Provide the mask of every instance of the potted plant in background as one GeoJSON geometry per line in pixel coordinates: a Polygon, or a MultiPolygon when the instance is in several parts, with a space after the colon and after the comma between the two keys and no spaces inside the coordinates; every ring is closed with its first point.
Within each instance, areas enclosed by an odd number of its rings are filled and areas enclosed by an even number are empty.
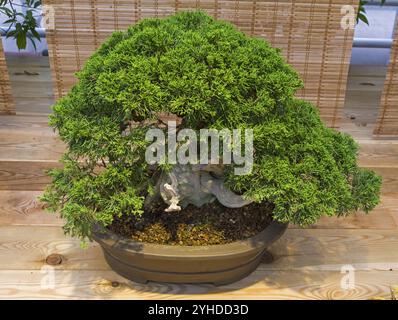
{"type": "Polygon", "coordinates": [[[374,172],[358,168],[356,161],[358,147],[351,137],[328,128],[321,122],[316,108],[309,103],[295,98],[294,93],[303,85],[298,75],[266,41],[249,37],[228,23],[216,20],[202,12],[183,12],[164,19],[146,19],[122,32],[115,32],[88,61],[78,76],[79,81],[67,96],[56,103],[50,122],[69,149],[62,158],[63,168],[50,171],[53,181],[41,198],[52,212],[58,212],[65,220],[64,230],[67,234],[85,239],[94,239],[102,246],[108,263],[119,273],[132,280],[144,282],[149,280],[172,282],[225,284],[243,278],[257,267],[266,248],[284,232],[288,223],[305,226],[315,223],[322,215],[342,216],[359,209],[369,212],[378,203],[381,180],[374,172]],[[204,133],[231,132],[237,135],[220,135],[214,162],[208,149],[198,161],[170,161],[176,153],[179,160],[198,151],[205,144],[212,141],[211,135],[200,136],[204,133]],[[229,150],[233,159],[250,160],[222,162],[229,150]],[[241,172],[246,164],[249,170],[241,172]]]}

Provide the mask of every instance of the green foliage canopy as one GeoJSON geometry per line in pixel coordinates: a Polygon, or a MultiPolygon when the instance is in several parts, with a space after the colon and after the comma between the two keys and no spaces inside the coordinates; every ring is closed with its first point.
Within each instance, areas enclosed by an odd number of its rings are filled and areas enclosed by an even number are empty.
{"type": "Polygon", "coordinates": [[[147,143],[144,138],[150,120],[155,120],[160,112],[169,112],[183,118],[182,126],[188,128],[242,129],[249,128],[254,130],[254,166],[251,174],[239,176],[233,174],[232,165],[225,171],[225,183],[233,190],[258,202],[270,201],[275,204],[274,217],[278,221],[295,223],[302,226],[314,223],[322,215],[343,215],[358,209],[368,212],[378,203],[381,180],[375,173],[358,168],[356,161],[358,147],[351,137],[328,128],[320,120],[317,109],[309,103],[294,98],[294,94],[303,84],[296,72],[284,61],[278,50],[271,47],[266,41],[246,36],[229,23],[218,21],[201,12],[185,12],[163,19],[146,19],[131,27],[125,32],[115,32],[88,61],[82,71],[78,73],[79,81],[67,96],[56,103],[50,122],[69,148],[62,161],[65,167],[50,171],[53,181],[42,198],[53,212],[58,210],[66,220],[65,231],[73,236],[88,237],[93,222],[98,222],[105,226],[111,223],[114,217],[126,214],[142,215],[145,196],[152,191],[157,175],[147,165],[144,156],[147,143]]]}

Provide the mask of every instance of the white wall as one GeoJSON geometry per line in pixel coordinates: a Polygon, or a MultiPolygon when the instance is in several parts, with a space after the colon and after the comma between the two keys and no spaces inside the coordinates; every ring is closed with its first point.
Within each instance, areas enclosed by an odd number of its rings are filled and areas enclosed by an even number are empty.
{"type": "MultiPolygon", "coordinates": [[[[361,22],[356,26],[354,38],[362,38],[385,39],[393,39],[397,7],[387,6],[382,7],[376,6],[366,6],[367,15],[369,22],[369,26],[362,22],[361,22]]],[[[353,48],[351,62],[351,64],[364,65],[388,65],[390,53],[390,49],[380,48],[353,48]]]]}
{"type": "MultiPolygon", "coordinates": [[[[25,54],[34,55],[41,55],[43,50],[47,49],[47,44],[45,38],[42,38],[41,41],[35,40],[36,48],[37,46],[37,52],[29,39],[27,42],[27,46],[25,50],[19,50],[17,46],[14,38],[8,38],[2,37],[3,46],[6,53],[11,53],[25,54]]],[[[8,25],[4,25],[3,22],[9,18],[7,16],[0,14],[0,25],[3,29],[7,29],[8,25]]],[[[17,4],[21,4],[24,0],[14,0],[13,2],[17,4]]],[[[36,19],[39,26],[40,24],[41,18],[39,15],[36,19]]],[[[19,8],[21,10],[26,10],[22,7],[18,7],[16,4],[15,9],[19,8]]]]}

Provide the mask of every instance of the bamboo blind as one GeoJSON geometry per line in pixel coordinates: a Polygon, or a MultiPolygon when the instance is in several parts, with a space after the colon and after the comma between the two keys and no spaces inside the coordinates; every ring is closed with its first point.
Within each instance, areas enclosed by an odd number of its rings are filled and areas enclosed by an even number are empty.
{"type": "Polygon", "coordinates": [[[284,0],[280,1],[226,0],[59,0],[44,0],[45,4],[51,6],[55,14],[54,28],[47,30],[47,38],[49,46],[50,61],[55,82],[55,96],[60,97],[66,94],[75,82],[74,72],[80,69],[86,60],[101,43],[105,39],[115,30],[122,30],[146,17],[163,17],[182,10],[201,9],[219,19],[224,19],[232,22],[249,35],[267,39],[273,45],[280,48],[287,59],[300,73],[305,83],[305,88],[299,92],[298,96],[313,102],[319,107],[322,119],[331,127],[337,127],[344,101],[347,77],[353,37],[353,30],[343,30],[340,23],[343,16],[341,10],[343,5],[357,5],[358,0],[284,0]]]}
{"type": "Polygon", "coordinates": [[[9,78],[6,62],[3,49],[2,42],[0,36],[0,114],[15,114],[15,113],[9,78]]]}
{"type": "Polygon", "coordinates": [[[390,57],[390,61],[381,98],[379,117],[374,132],[376,136],[384,137],[393,136],[398,136],[398,20],[396,23],[395,34],[390,57]]]}

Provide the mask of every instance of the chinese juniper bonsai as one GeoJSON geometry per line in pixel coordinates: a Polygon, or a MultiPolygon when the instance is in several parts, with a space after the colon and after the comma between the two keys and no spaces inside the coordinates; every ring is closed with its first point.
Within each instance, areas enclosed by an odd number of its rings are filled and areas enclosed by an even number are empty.
{"type": "Polygon", "coordinates": [[[65,232],[83,238],[89,238],[93,222],[108,227],[115,218],[128,215],[145,215],[145,200],[156,194],[160,173],[170,170],[171,165],[163,164],[153,167],[145,161],[145,151],[149,144],[145,139],[146,131],[159,123],[159,114],[171,114],[181,119],[179,128],[253,129],[254,161],[251,173],[244,175],[234,175],[234,164],[223,166],[222,179],[229,190],[248,200],[260,203],[270,202],[274,204],[273,219],[282,222],[290,222],[303,226],[315,223],[320,216],[342,216],[359,209],[368,212],[379,202],[381,178],[371,171],[359,168],[356,162],[358,147],[351,137],[328,128],[321,122],[317,109],[312,104],[295,98],[294,94],[303,84],[296,72],[284,61],[278,50],[271,47],[266,41],[246,36],[229,23],[218,21],[201,12],[185,12],[163,19],[146,19],[131,27],[125,32],[115,32],[88,61],[82,71],[78,73],[79,81],[67,96],[56,102],[50,121],[68,148],[62,160],[63,168],[50,171],[53,181],[41,198],[51,211],[57,211],[66,219],[65,232]]]}

